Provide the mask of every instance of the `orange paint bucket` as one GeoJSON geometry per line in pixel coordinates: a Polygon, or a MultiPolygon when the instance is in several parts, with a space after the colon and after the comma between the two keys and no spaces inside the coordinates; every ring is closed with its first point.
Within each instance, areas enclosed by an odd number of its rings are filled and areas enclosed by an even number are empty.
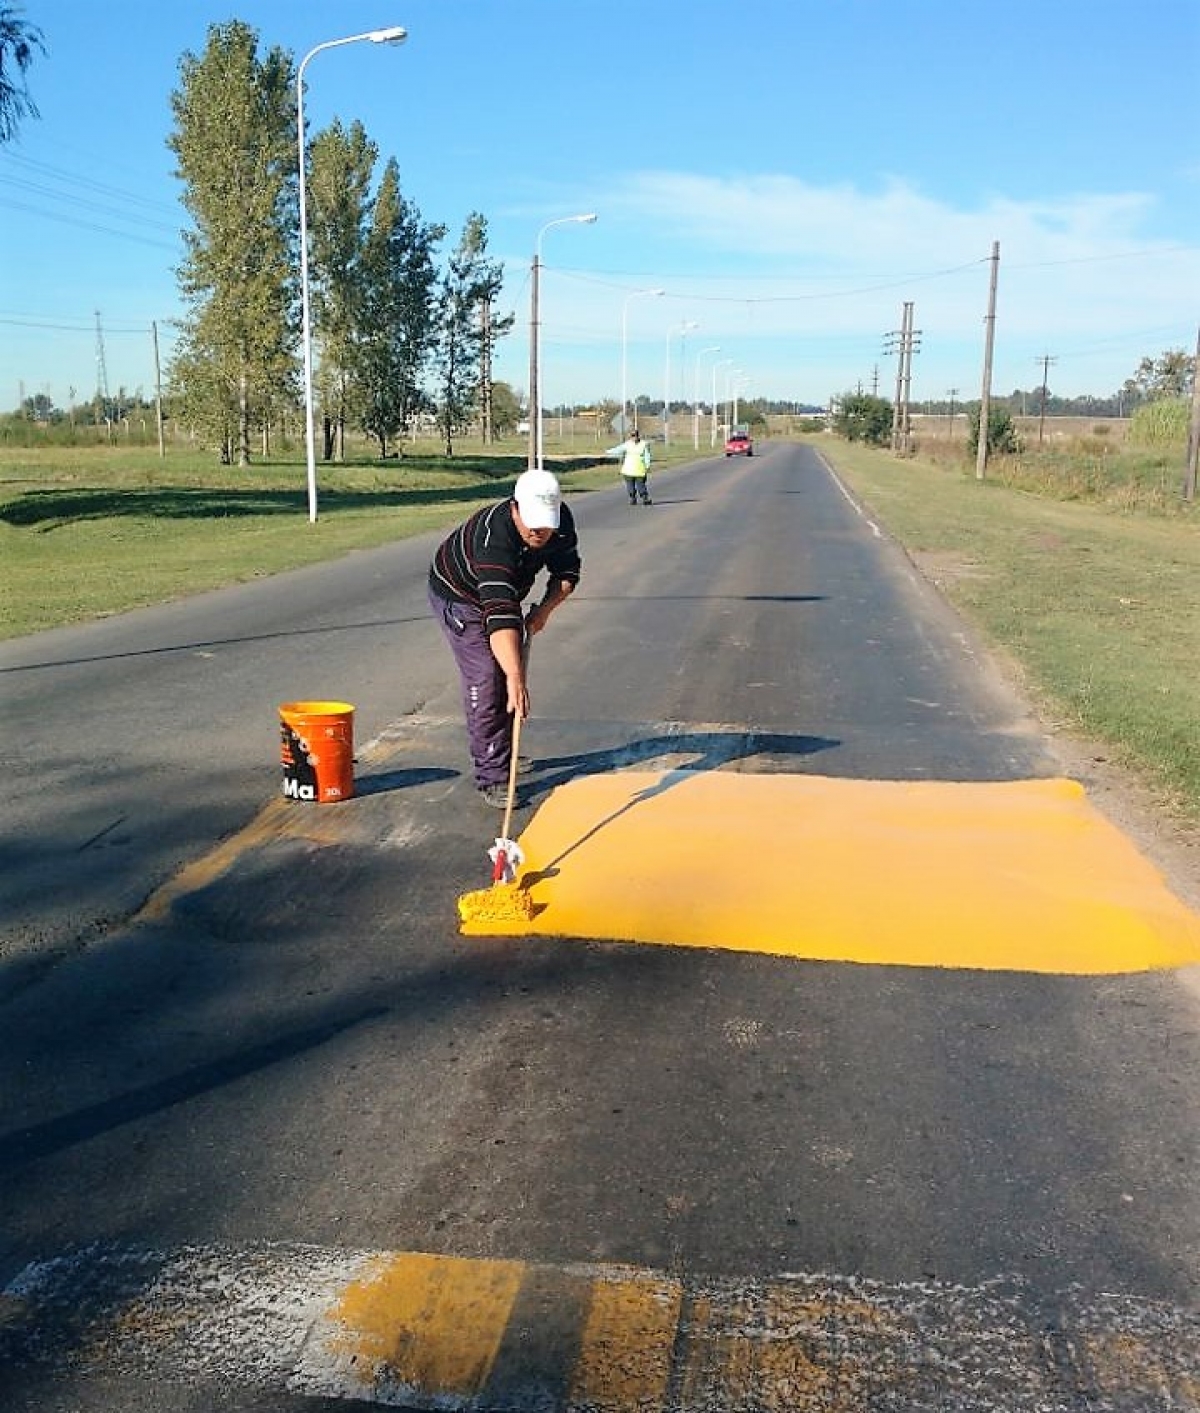
{"type": "Polygon", "coordinates": [[[285,798],[326,803],[349,799],[353,794],[353,705],[338,701],[305,701],[279,705],[284,793],[285,798]]]}

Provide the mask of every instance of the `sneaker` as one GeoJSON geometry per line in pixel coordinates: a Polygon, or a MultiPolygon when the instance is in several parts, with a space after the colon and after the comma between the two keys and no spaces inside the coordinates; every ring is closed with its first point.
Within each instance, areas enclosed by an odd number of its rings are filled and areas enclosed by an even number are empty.
{"type": "Polygon", "coordinates": [[[521,776],[529,774],[534,768],[534,763],[531,757],[524,755],[518,755],[517,760],[517,775],[521,776]]]}
{"type": "Polygon", "coordinates": [[[507,784],[494,783],[478,787],[478,793],[481,800],[486,804],[494,808],[502,810],[507,809],[508,797],[507,784]]]}
{"type": "Polygon", "coordinates": [[[652,504],[652,499],[648,496],[642,497],[642,504],[647,506],[652,504]]]}

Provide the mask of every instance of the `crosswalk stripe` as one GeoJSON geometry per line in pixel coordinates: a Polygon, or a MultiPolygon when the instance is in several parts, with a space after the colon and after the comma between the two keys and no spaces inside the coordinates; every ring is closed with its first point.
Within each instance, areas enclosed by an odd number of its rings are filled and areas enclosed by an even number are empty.
{"type": "Polygon", "coordinates": [[[641,1268],[478,1260],[416,1252],[355,1252],[299,1244],[254,1247],[197,1246],[162,1252],[97,1246],[29,1266],[0,1296],[0,1365],[14,1378],[24,1368],[203,1380],[257,1389],[457,1413],[707,1413],[750,1408],[798,1413],[859,1413],[878,1407],[990,1413],[1087,1407],[1090,1413],[1200,1413],[1200,1311],[1110,1293],[1086,1299],[1074,1288],[1050,1299],[1014,1279],[975,1285],[883,1283],[845,1276],[801,1273],[754,1280],[667,1274],[641,1268]]]}

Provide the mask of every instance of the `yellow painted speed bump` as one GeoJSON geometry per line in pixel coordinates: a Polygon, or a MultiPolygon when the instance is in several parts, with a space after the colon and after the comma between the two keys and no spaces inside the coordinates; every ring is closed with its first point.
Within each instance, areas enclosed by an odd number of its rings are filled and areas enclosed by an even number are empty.
{"type": "Polygon", "coordinates": [[[548,935],[727,949],[831,961],[1074,974],[1100,974],[1172,967],[1200,961],[1200,918],[1172,893],[1152,863],[1089,803],[1082,785],[1062,778],[997,782],[863,781],[809,776],[680,771],[659,774],[630,772],[580,778],[552,792],[520,839],[526,862],[522,879],[535,905],[532,921],[461,928],[468,935],[548,935]]]}
{"type": "Polygon", "coordinates": [[[0,1294],[0,1346],[14,1387],[67,1388],[81,1397],[127,1378],[145,1389],[209,1389],[211,1407],[293,1405],[298,1398],[457,1413],[666,1413],[670,1410],[784,1410],[788,1413],[861,1413],[866,1408],[971,1409],[978,1413],[1077,1407],[1084,1387],[1092,1409],[1200,1409],[1200,1311],[1112,1292],[1090,1295],[1078,1285],[1053,1293],[1006,1272],[974,1285],[926,1280],[885,1283],[856,1274],[794,1272],[755,1276],[578,1264],[554,1265],[397,1251],[368,1252],[298,1244],[204,1245],[158,1252],[97,1242],[27,1267],[0,1294]],[[1055,1309],[1053,1339],[1045,1331],[1048,1293],[1055,1309]]]}

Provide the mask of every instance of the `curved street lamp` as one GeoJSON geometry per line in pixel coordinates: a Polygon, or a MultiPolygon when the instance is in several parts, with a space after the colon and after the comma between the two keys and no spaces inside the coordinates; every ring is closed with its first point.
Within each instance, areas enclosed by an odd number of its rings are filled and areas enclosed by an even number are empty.
{"type": "Polygon", "coordinates": [[[313,57],[324,50],[362,41],[383,44],[401,44],[407,37],[407,30],[400,26],[391,26],[321,43],[312,48],[303,58],[297,71],[297,127],[302,324],[309,523],[317,520],[317,489],[316,484],[310,300],[309,289],[306,193],[306,171],[305,128],[303,97],[303,77],[306,66],[313,57]]]}
{"type": "Polygon", "coordinates": [[[629,303],[638,296],[660,297],[665,294],[665,290],[661,288],[636,290],[629,293],[623,302],[622,319],[622,368],[621,385],[622,397],[621,412],[623,437],[628,435],[627,359],[627,320],[629,303]]]}
{"type": "Polygon", "coordinates": [[[543,468],[543,431],[541,397],[541,352],[539,307],[540,293],[541,241],[546,231],[557,225],[573,223],[590,224],[598,220],[595,212],[554,219],[544,224],[537,234],[531,274],[531,285],[529,427],[529,445],[527,464],[529,468],[543,468]]]}

